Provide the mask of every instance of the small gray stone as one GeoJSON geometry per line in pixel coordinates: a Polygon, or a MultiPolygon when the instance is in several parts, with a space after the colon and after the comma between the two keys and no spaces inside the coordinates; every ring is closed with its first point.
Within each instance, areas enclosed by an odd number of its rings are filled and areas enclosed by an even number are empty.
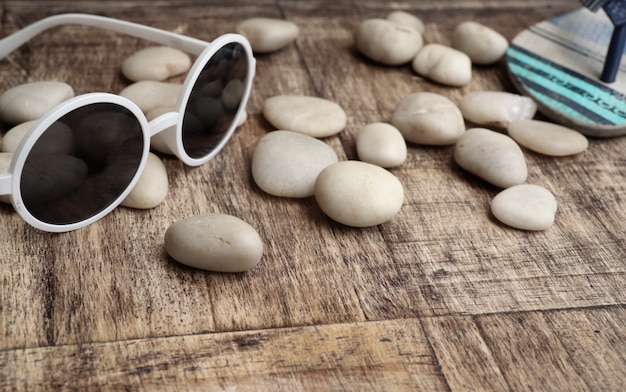
{"type": "Polygon", "coordinates": [[[410,13],[403,11],[392,11],[387,15],[386,19],[391,21],[397,24],[407,26],[413,28],[421,34],[423,34],[425,30],[425,26],[421,19],[414,15],[410,13]]]}
{"type": "Polygon", "coordinates": [[[62,122],[55,122],[47,128],[45,132],[40,135],[36,142],[31,148],[29,152],[29,156],[41,156],[54,154],[57,155],[73,155],[75,150],[75,134],[69,126],[62,122]]]}
{"type": "MultiPolygon", "coordinates": [[[[7,174],[14,155],[12,152],[0,152],[0,174],[7,174]]],[[[0,202],[11,204],[11,200],[10,195],[0,195],[0,202]]]]}
{"type": "Polygon", "coordinates": [[[370,59],[386,65],[398,65],[405,64],[411,61],[422,47],[423,43],[423,39],[420,33],[415,29],[404,25],[398,24],[386,19],[370,19],[362,22],[357,28],[354,34],[355,45],[358,51],[370,59]]]}
{"type": "Polygon", "coordinates": [[[422,47],[413,60],[412,65],[415,72],[419,75],[445,85],[458,87],[466,85],[471,81],[472,75],[472,66],[471,59],[464,53],[458,50],[439,44],[427,44],[422,47]]]}
{"type": "Polygon", "coordinates": [[[442,95],[426,92],[412,93],[400,101],[393,112],[391,122],[402,134],[407,141],[418,144],[429,145],[450,145],[455,143],[465,130],[465,126],[461,112],[457,106],[450,100],[442,95]]]}
{"type": "Polygon", "coordinates": [[[518,144],[510,137],[484,128],[474,128],[468,130],[460,137],[455,145],[454,158],[460,167],[494,185],[502,188],[506,188],[524,183],[528,175],[526,162],[522,151],[518,144]]]}
{"type": "Polygon", "coordinates": [[[232,215],[211,213],[186,218],[174,223],[167,229],[164,239],[164,245],[167,252],[174,260],[191,267],[212,271],[232,273],[248,271],[259,263],[263,254],[263,243],[257,231],[246,222],[232,215]]]}
{"type": "Polygon", "coordinates": [[[14,125],[41,118],[43,115],[62,102],[74,97],[74,91],[71,86],[63,82],[47,81],[22,84],[4,92],[0,97],[0,120],[14,125]]]}
{"type": "Polygon", "coordinates": [[[356,138],[356,149],[360,160],[386,168],[394,167],[400,165],[406,160],[407,154],[407,146],[402,134],[396,127],[386,123],[373,123],[367,125],[358,131],[356,138]]]}
{"type": "Polygon", "coordinates": [[[281,19],[256,17],[247,19],[241,22],[236,26],[235,31],[247,38],[253,51],[259,53],[267,53],[276,51],[285,47],[294,41],[299,36],[299,28],[295,23],[281,19]]]}
{"type": "Polygon", "coordinates": [[[521,184],[506,189],[497,194],[493,199],[491,203],[491,210],[496,219],[509,226],[523,230],[534,231],[539,231],[548,229],[553,223],[557,209],[557,201],[553,194],[548,190],[540,186],[529,184],[521,184]]]}
{"type": "Polygon", "coordinates": [[[20,184],[22,195],[28,195],[29,203],[34,204],[44,204],[50,201],[66,196],[83,184],[88,174],[88,166],[86,162],[74,156],[57,154],[48,154],[44,155],[29,156],[28,163],[24,166],[22,179],[20,184]]]}
{"type": "Polygon", "coordinates": [[[454,32],[452,38],[452,47],[467,54],[474,64],[488,65],[494,63],[503,57],[508,47],[508,42],[506,38],[496,31],[482,24],[470,21],[459,23],[454,32]]]}
{"type": "Polygon", "coordinates": [[[232,79],[224,88],[221,100],[222,105],[229,110],[233,110],[237,108],[241,102],[245,89],[245,83],[238,79],[232,79]]]}
{"type": "Polygon", "coordinates": [[[132,81],[142,81],[146,80],[161,81],[188,71],[191,65],[191,60],[188,54],[180,50],[163,46],[150,47],[140,50],[127,58],[122,63],[121,70],[124,76],[132,81]]]}
{"type": "Polygon", "coordinates": [[[168,191],[168,178],[165,166],[159,157],[152,153],[149,153],[146,165],[138,181],[135,185],[132,190],[121,203],[122,206],[139,209],[147,209],[156,207],[164,201],[168,191]]]}
{"type": "Polygon", "coordinates": [[[569,128],[556,124],[535,120],[519,120],[510,123],[507,128],[509,135],[521,145],[529,149],[539,153],[551,156],[564,156],[578,154],[586,150],[589,144],[587,138],[582,134],[569,128]]]}
{"type": "Polygon", "coordinates": [[[119,95],[128,99],[133,102],[145,113],[160,107],[175,107],[182,89],[182,84],[161,82],[155,81],[147,80],[133,83],[122,90],[119,95]]]}
{"type": "Polygon", "coordinates": [[[325,99],[311,96],[291,95],[278,95],[265,100],[263,108],[263,114],[267,121],[273,125],[276,129],[293,131],[317,138],[321,138],[334,135],[340,132],[345,128],[347,121],[347,117],[345,112],[340,106],[333,102],[325,99]]]}
{"type": "Polygon", "coordinates": [[[252,159],[252,175],[255,182],[262,190],[270,194],[281,197],[300,198],[309,197],[314,194],[315,181],[320,172],[328,166],[338,161],[337,154],[329,145],[313,137],[290,131],[278,130],[269,133],[262,137],[257,144],[252,159]]]}
{"type": "Polygon", "coordinates": [[[459,102],[459,107],[465,119],[477,125],[493,126],[505,128],[510,122],[525,119],[531,119],[535,114],[537,110],[537,105],[531,98],[517,94],[501,91],[477,91],[465,95],[459,102]]]}
{"type": "Polygon", "coordinates": [[[378,166],[364,162],[356,161],[342,161],[329,166],[320,173],[315,184],[315,198],[323,212],[332,219],[347,226],[358,227],[369,227],[381,224],[390,220],[399,213],[404,200],[404,193],[402,184],[392,173],[378,166]]]}
{"type": "Polygon", "coordinates": [[[2,139],[1,148],[2,152],[15,152],[18,146],[21,142],[24,137],[30,130],[36,122],[38,120],[32,120],[17,125],[8,130],[2,139]]]}

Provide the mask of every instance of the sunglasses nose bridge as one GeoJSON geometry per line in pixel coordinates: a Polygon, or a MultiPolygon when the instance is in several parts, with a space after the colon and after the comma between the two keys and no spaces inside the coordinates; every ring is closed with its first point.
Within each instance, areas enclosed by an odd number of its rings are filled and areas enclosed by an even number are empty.
{"type": "Polygon", "coordinates": [[[176,112],[169,112],[161,115],[149,122],[150,137],[154,136],[171,128],[175,127],[178,123],[180,115],[176,112]]]}
{"type": "Polygon", "coordinates": [[[181,147],[178,140],[177,133],[177,127],[181,117],[180,113],[174,112],[168,112],[154,119],[148,123],[151,138],[156,135],[160,135],[162,139],[170,150],[180,159],[182,159],[181,154],[181,147]]]}

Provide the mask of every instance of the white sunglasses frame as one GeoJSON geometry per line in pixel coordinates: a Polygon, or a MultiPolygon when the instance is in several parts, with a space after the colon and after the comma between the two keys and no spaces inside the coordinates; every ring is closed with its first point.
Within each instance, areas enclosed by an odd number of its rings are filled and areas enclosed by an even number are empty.
{"type": "Polygon", "coordinates": [[[65,232],[79,229],[97,221],[107,215],[127,197],[137,182],[145,166],[150,148],[150,137],[162,132],[163,140],[174,154],[188,166],[201,166],[219,153],[232,136],[244,111],[251,91],[256,65],[249,42],[243,36],[236,34],[225,34],[209,42],[134,23],[100,16],[84,14],[62,14],[43,19],[7,37],[0,40],[0,60],[35,36],[50,28],[63,25],[75,24],[103,28],[175,48],[198,56],[186,77],[174,111],[166,113],[148,122],[144,114],[135,103],[121,96],[109,93],[90,93],[79,95],[56,106],[34,123],[22,140],[15,152],[7,173],[0,174],[0,195],[9,195],[15,210],[29,225],[41,230],[51,232],[65,232]],[[97,103],[112,103],[125,108],[135,115],[142,130],[144,143],[141,160],[136,173],[123,192],[105,208],[96,214],[78,222],[66,224],[54,224],[42,221],[32,215],[24,205],[20,189],[21,176],[28,154],[36,142],[47,129],[63,116],[79,108],[97,103]],[[230,126],[216,147],[206,156],[199,158],[191,158],[183,147],[182,130],[184,111],[195,83],[205,66],[216,53],[225,46],[232,43],[240,44],[247,54],[248,66],[243,95],[237,112],[230,126]]]}

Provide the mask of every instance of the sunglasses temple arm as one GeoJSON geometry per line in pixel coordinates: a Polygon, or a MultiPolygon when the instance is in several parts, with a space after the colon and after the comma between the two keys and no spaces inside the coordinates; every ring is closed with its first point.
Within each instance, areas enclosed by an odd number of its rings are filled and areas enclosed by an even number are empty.
{"type": "Polygon", "coordinates": [[[72,24],[96,27],[117,32],[179,49],[186,52],[196,55],[200,54],[210,43],[208,42],[159,29],[121,20],[94,15],[82,14],[60,14],[43,19],[28,26],[0,40],[0,59],[5,57],[10,53],[37,35],[51,28],[64,25],[72,24]]]}

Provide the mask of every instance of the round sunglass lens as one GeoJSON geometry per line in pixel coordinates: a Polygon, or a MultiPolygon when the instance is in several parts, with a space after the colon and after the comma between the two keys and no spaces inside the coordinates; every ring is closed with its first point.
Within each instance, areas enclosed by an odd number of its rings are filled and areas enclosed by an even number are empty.
{"type": "Polygon", "coordinates": [[[203,158],[212,152],[227,135],[241,104],[244,95],[248,70],[248,57],[243,46],[237,43],[231,43],[221,48],[208,62],[200,73],[193,87],[188,101],[186,105],[182,125],[182,140],[185,151],[191,157],[195,159],[203,158]]]}
{"type": "Polygon", "coordinates": [[[34,217],[46,223],[59,225],[75,223],[90,218],[108,207],[122,194],[134,177],[141,162],[144,140],[141,126],[134,114],[124,107],[111,103],[98,103],[81,107],[63,116],[54,123],[43,133],[30,150],[21,173],[20,190],[24,206],[34,217]]]}

